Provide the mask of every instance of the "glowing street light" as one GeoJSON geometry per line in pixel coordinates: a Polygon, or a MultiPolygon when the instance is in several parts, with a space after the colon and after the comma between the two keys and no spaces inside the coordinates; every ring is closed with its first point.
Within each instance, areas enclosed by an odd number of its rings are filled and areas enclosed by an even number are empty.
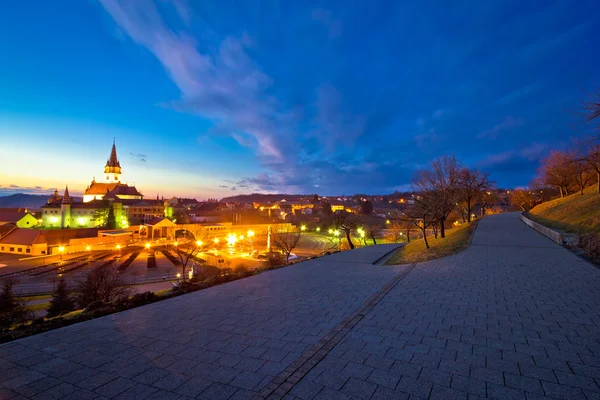
{"type": "Polygon", "coordinates": [[[197,240],[196,243],[197,246],[202,246],[203,244],[204,243],[200,240],[197,240]]]}
{"type": "Polygon", "coordinates": [[[338,237],[336,236],[340,236],[340,230],[336,230],[333,232],[334,236],[338,237]]]}
{"type": "Polygon", "coordinates": [[[63,253],[65,249],[64,246],[60,246],[58,249],[60,253],[60,258],[62,261],[63,255],[63,253]]]}
{"type": "Polygon", "coordinates": [[[319,227],[317,227],[316,230],[316,232],[320,232],[321,228],[319,227]]]}
{"type": "Polygon", "coordinates": [[[88,244],[88,246],[86,246],[86,250],[89,251],[91,250],[91,248],[88,244]]]}
{"type": "Polygon", "coordinates": [[[328,232],[329,234],[333,234],[334,230],[333,232],[333,229],[329,229],[328,232]]]}
{"type": "Polygon", "coordinates": [[[151,246],[150,243],[146,243],[145,246],[145,248],[149,250],[151,246]]]}
{"type": "Polygon", "coordinates": [[[176,275],[177,279],[180,279],[181,277],[181,273],[177,273],[176,275]]]}
{"type": "Polygon", "coordinates": [[[239,235],[239,240],[244,240],[244,236],[242,234],[240,237],[239,235]]]}
{"type": "Polygon", "coordinates": [[[255,232],[251,230],[250,229],[247,233],[247,237],[251,238],[252,237],[255,235],[255,232]]]}
{"type": "Polygon", "coordinates": [[[120,250],[121,249],[121,245],[119,244],[117,244],[116,247],[117,250],[120,250]]]}
{"type": "Polygon", "coordinates": [[[386,224],[390,224],[391,223],[390,220],[386,220],[386,224]]]}
{"type": "Polygon", "coordinates": [[[218,244],[219,242],[219,238],[214,238],[214,240],[213,240],[215,244],[218,244]]]}
{"type": "Polygon", "coordinates": [[[306,231],[306,229],[307,229],[305,225],[302,225],[301,227],[301,231],[306,231]]]}
{"type": "Polygon", "coordinates": [[[238,240],[237,236],[235,234],[229,233],[227,236],[227,241],[228,245],[233,246],[238,240]]]}
{"type": "Polygon", "coordinates": [[[172,244],[176,247],[178,246],[178,242],[176,241],[172,244]]]}

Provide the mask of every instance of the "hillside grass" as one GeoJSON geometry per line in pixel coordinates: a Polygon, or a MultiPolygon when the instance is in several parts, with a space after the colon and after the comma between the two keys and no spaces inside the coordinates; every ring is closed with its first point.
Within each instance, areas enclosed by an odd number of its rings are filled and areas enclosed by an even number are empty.
{"type": "Polygon", "coordinates": [[[597,193],[597,185],[585,188],[583,196],[579,192],[575,194],[545,202],[536,206],[529,212],[529,216],[535,221],[552,228],[571,233],[579,233],[600,232],[600,194],[597,193]]]}
{"type": "Polygon", "coordinates": [[[445,238],[435,238],[432,236],[428,236],[429,249],[426,248],[423,239],[418,239],[411,242],[400,248],[386,261],[386,265],[391,265],[406,264],[427,261],[451,255],[456,253],[468,247],[472,235],[476,225],[476,221],[466,224],[447,230],[445,238]]]}

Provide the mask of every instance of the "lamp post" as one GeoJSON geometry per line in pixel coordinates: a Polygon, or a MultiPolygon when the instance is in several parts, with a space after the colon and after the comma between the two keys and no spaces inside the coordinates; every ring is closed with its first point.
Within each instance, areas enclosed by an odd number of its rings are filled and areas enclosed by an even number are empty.
{"type": "Polygon", "coordinates": [[[63,253],[65,249],[64,246],[60,246],[58,249],[60,254],[60,259],[62,262],[63,257],[63,253]]]}
{"type": "Polygon", "coordinates": [[[334,236],[337,237],[338,241],[338,250],[340,250],[341,244],[340,231],[339,229],[335,229],[337,230],[333,231],[334,236]]]}
{"type": "Polygon", "coordinates": [[[86,246],[86,250],[88,253],[88,265],[91,261],[91,246],[87,245],[89,246],[86,246]]]}
{"type": "Polygon", "coordinates": [[[121,246],[122,245],[118,244],[116,245],[116,249],[117,249],[119,253],[119,257],[121,257],[121,246]]]}

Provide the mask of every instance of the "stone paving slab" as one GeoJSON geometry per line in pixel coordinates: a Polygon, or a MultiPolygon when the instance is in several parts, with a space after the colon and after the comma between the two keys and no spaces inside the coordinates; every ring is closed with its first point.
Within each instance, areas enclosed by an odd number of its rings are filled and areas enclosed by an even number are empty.
{"type": "Polygon", "coordinates": [[[0,398],[108,398],[305,399],[478,399],[600,399],[600,270],[522,224],[515,213],[487,217],[479,223],[471,247],[453,256],[411,266],[374,266],[367,256],[334,259],[326,257],[232,283],[0,346],[0,398]],[[370,261],[361,265],[357,259],[370,261]]]}
{"type": "Polygon", "coordinates": [[[600,270],[522,224],[517,213],[487,217],[480,222],[470,249],[453,256],[419,264],[402,280],[313,368],[289,391],[292,395],[308,400],[322,398],[390,398],[469,399],[474,398],[519,399],[599,399],[600,393],[600,270]]]}
{"type": "MultiPolygon", "coordinates": [[[[401,268],[382,268],[369,264],[331,262],[325,257],[291,266],[175,298],[23,339],[0,346],[0,399],[21,396],[28,398],[60,398],[71,396],[82,398],[167,398],[166,393],[171,397],[211,398],[239,398],[259,392],[304,352],[393,278],[401,268]]],[[[369,252],[371,257],[383,256],[390,248],[373,246],[369,252]]]]}
{"type": "Polygon", "coordinates": [[[326,257],[327,261],[345,262],[354,263],[366,263],[373,264],[387,254],[400,247],[401,247],[401,244],[382,244],[374,246],[367,246],[358,248],[351,251],[346,251],[332,254],[326,257]]]}

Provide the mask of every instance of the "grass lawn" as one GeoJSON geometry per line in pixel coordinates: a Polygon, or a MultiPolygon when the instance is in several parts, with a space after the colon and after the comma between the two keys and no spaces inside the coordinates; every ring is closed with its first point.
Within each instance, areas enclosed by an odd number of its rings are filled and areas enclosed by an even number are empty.
{"type": "Polygon", "coordinates": [[[597,185],[585,188],[583,196],[580,192],[571,195],[546,202],[536,206],[529,212],[529,216],[534,220],[546,226],[567,232],[576,233],[581,233],[596,232],[600,231],[600,194],[597,193],[597,185]]]}
{"type": "Polygon", "coordinates": [[[27,307],[30,311],[34,312],[36,311],[45,310],[50,306],[50,302],[43,302],[45,303],[40,303],[31,305],[27,307]]]}
{"type": "Polygon", "coordinates": [[[427,249],[423,239],[417,239],[399,249],[387,260],[386,265],[406,264],[426,261],[451,255],[460,251],[468,247],[472,234],[475,228],[475,223],[465,224],[458,227],[446,230],[446,238],[442,239],[438,237],[437,239],[432,236],[428,236],[428,242],[431,249],[427,249]]]}

